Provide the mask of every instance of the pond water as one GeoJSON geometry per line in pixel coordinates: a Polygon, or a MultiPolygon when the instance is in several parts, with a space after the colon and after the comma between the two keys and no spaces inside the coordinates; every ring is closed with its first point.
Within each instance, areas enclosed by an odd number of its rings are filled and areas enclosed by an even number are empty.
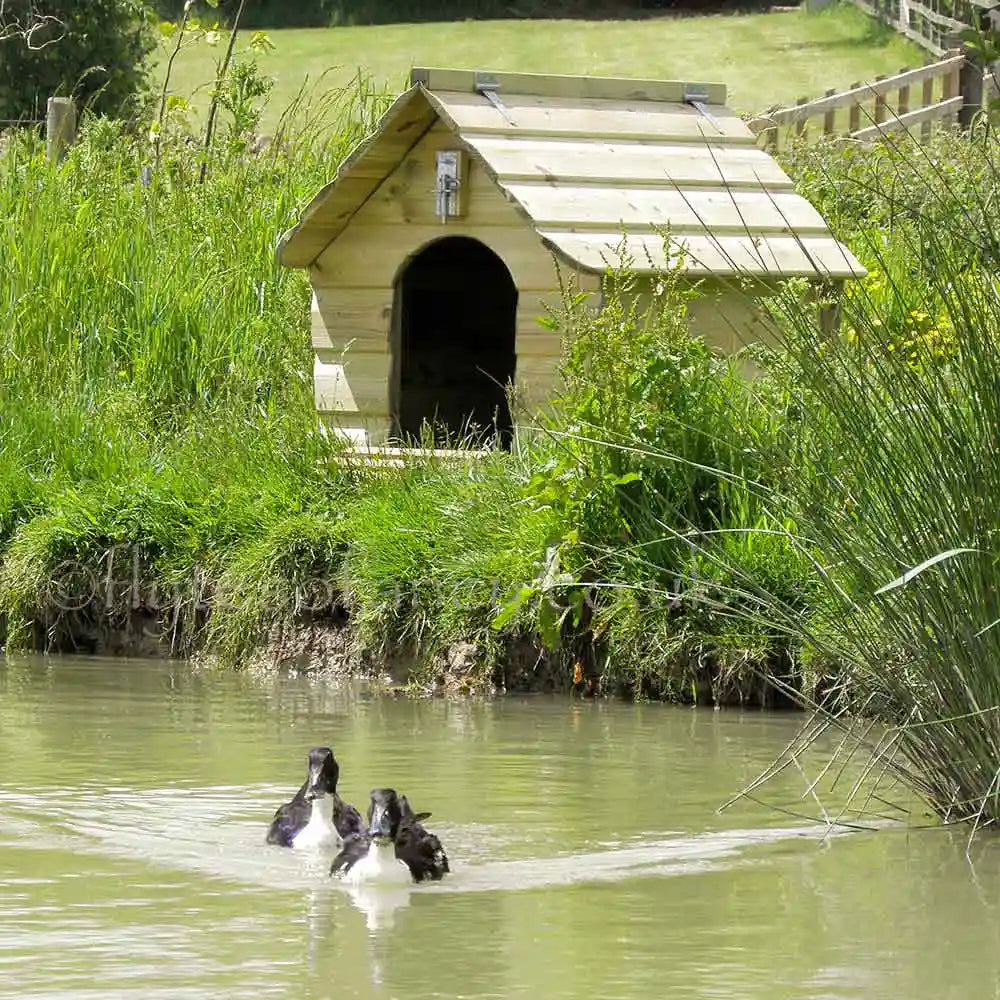
{"type": "MultiPolygon", "coordinates": [[[[720,813],[716,808],[774,758],[800,725],[796,716],[532,698],[460,702],[367,698],[362,690],[288,677],[262,679],[194,670],[179,663],[27,658],[0,662],[0,994],[27,997],[133,997],[536,998],[1000,998],[1000,843],[983,837],[968,863],[964,831],[892,828],[832,834],[818,823],[746,801],[720,813]],[[341,794],[363,808],[370,787],[388,784],[407,794],[448,849],[453,872],[442,883],[360,893],[328,877],[329,856],[266,846],[263,835],[274,809],[304,781],[306,752],[313,744],[332,744],[341,763],[341,794]]],[[[767,797],[806,812],[801,775],[788,773],[767,797]]]]}

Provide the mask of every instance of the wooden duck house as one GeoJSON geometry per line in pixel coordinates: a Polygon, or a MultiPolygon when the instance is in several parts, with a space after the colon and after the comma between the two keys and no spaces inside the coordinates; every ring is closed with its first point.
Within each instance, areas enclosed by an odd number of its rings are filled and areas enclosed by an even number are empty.
{"type": "Polygon", "coordinates": [[[536,322],[559,298],[560,278],[599,293],[602,275],[624,251],[637,271],[651,274],[666,263],[663,228],[685,252],[684,268],[707,292],[691,306],[692,330],[723,350],[755,338],[756,309],[745,279],[766,283],[796,275],[827,283],[865,273],[856,260],[833,238],[818,211],[792,189],[792,182],[735,113],[726,108],[724,85],[415,68],[409,89],[394,102],[371,135],[351,153],[279,243],[279,259],[285,266],[308,268],[313,291],[312,330],[316,407],[326,421],[366,444],[418,438],[425,420],[457,436],[476,426],[510,434],[509,384],[528,405],[543,402],[558,385],[559,336],[536,322]]]}

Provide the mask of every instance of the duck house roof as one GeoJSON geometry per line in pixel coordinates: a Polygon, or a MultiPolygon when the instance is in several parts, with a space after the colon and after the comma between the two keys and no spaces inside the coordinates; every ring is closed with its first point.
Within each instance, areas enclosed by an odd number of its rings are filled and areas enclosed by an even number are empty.
{"type": "Polygon", "coordinates": [[[834,238],[821,214],[792,188],[794,184],[736,113],[725,106],[725,85],[441,69],[413,69],[410,88],[395,100],[374,129],[341,163],[334,178],[307,205],[299,222],[279,239],[278,259],[288,267],[307,267],[342,234],[357,211],[430,128],[440,121],[455,135],[456,148],[467,150],[555,255],[579,270],[598,273],[624,261],[642,274],[667,266],[675,250],[684,250],[683,269],[695,276],[849,278],[866,273],[850,251],[834,238]]]}

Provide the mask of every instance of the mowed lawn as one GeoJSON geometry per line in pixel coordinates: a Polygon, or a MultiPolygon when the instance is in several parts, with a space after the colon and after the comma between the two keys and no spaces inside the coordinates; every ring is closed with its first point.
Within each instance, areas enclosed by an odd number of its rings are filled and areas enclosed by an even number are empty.
{"type": "MultiPolygon", "coordinates": [[[[323,89],[346,84],[360,73],[396,93],[405,87],[411,66],[445,66],[458,68],[622,76],[726,83],[732,108],[752,112],[805,97],[821,96],[827,88],[840,88],[924,62],[922,51],[898,35],[882,29],[854,7],[844,4],[814,14],[801,9],[762,14],[628,20],[511,20],[274,30],[268,34],[276,49],[256,57],[261,71],[276,81],[267,116],[272,122],[305,83],[323,89]]],[[[204,107],[221,49],[199,42],[181,51],[170,79],[170,92],[189,98],[204,107]]],[[[240,47],[250,40],[247,32],[240,47]]]]}

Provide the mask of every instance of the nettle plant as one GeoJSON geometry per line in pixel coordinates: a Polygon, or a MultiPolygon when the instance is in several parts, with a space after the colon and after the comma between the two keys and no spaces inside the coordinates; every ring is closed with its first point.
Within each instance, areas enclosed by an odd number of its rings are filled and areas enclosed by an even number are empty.
{"type": "Polygon", "coordinates": [[[757,517],[757,502],[746,485],[781,473],[770,457],[784,402],[767,399],[764,380],[752,384],[741,370],[740,359],[719,354],[689,330],[688,305],[700,293],[684,270],[684,259],[668,245],[668,266],[640,274],[629,259],[605,274],[599,310],[588,295],[564,287],[562,304],[546,322],[563,337],[563,387],[546,422],[536,470],[527,487],[530,501],[555,511],[562,534],[552,541],[535,580],[521,588],[513,604],[497,620],[500,627],[528,606],[537,611],[537,626],[549,646],[569,627],[599,628],[625,591],[652,583],[655,591],[673,590],[676,579],[694,577],[695,541],[705,532],[726,532],[757,517]]]}

